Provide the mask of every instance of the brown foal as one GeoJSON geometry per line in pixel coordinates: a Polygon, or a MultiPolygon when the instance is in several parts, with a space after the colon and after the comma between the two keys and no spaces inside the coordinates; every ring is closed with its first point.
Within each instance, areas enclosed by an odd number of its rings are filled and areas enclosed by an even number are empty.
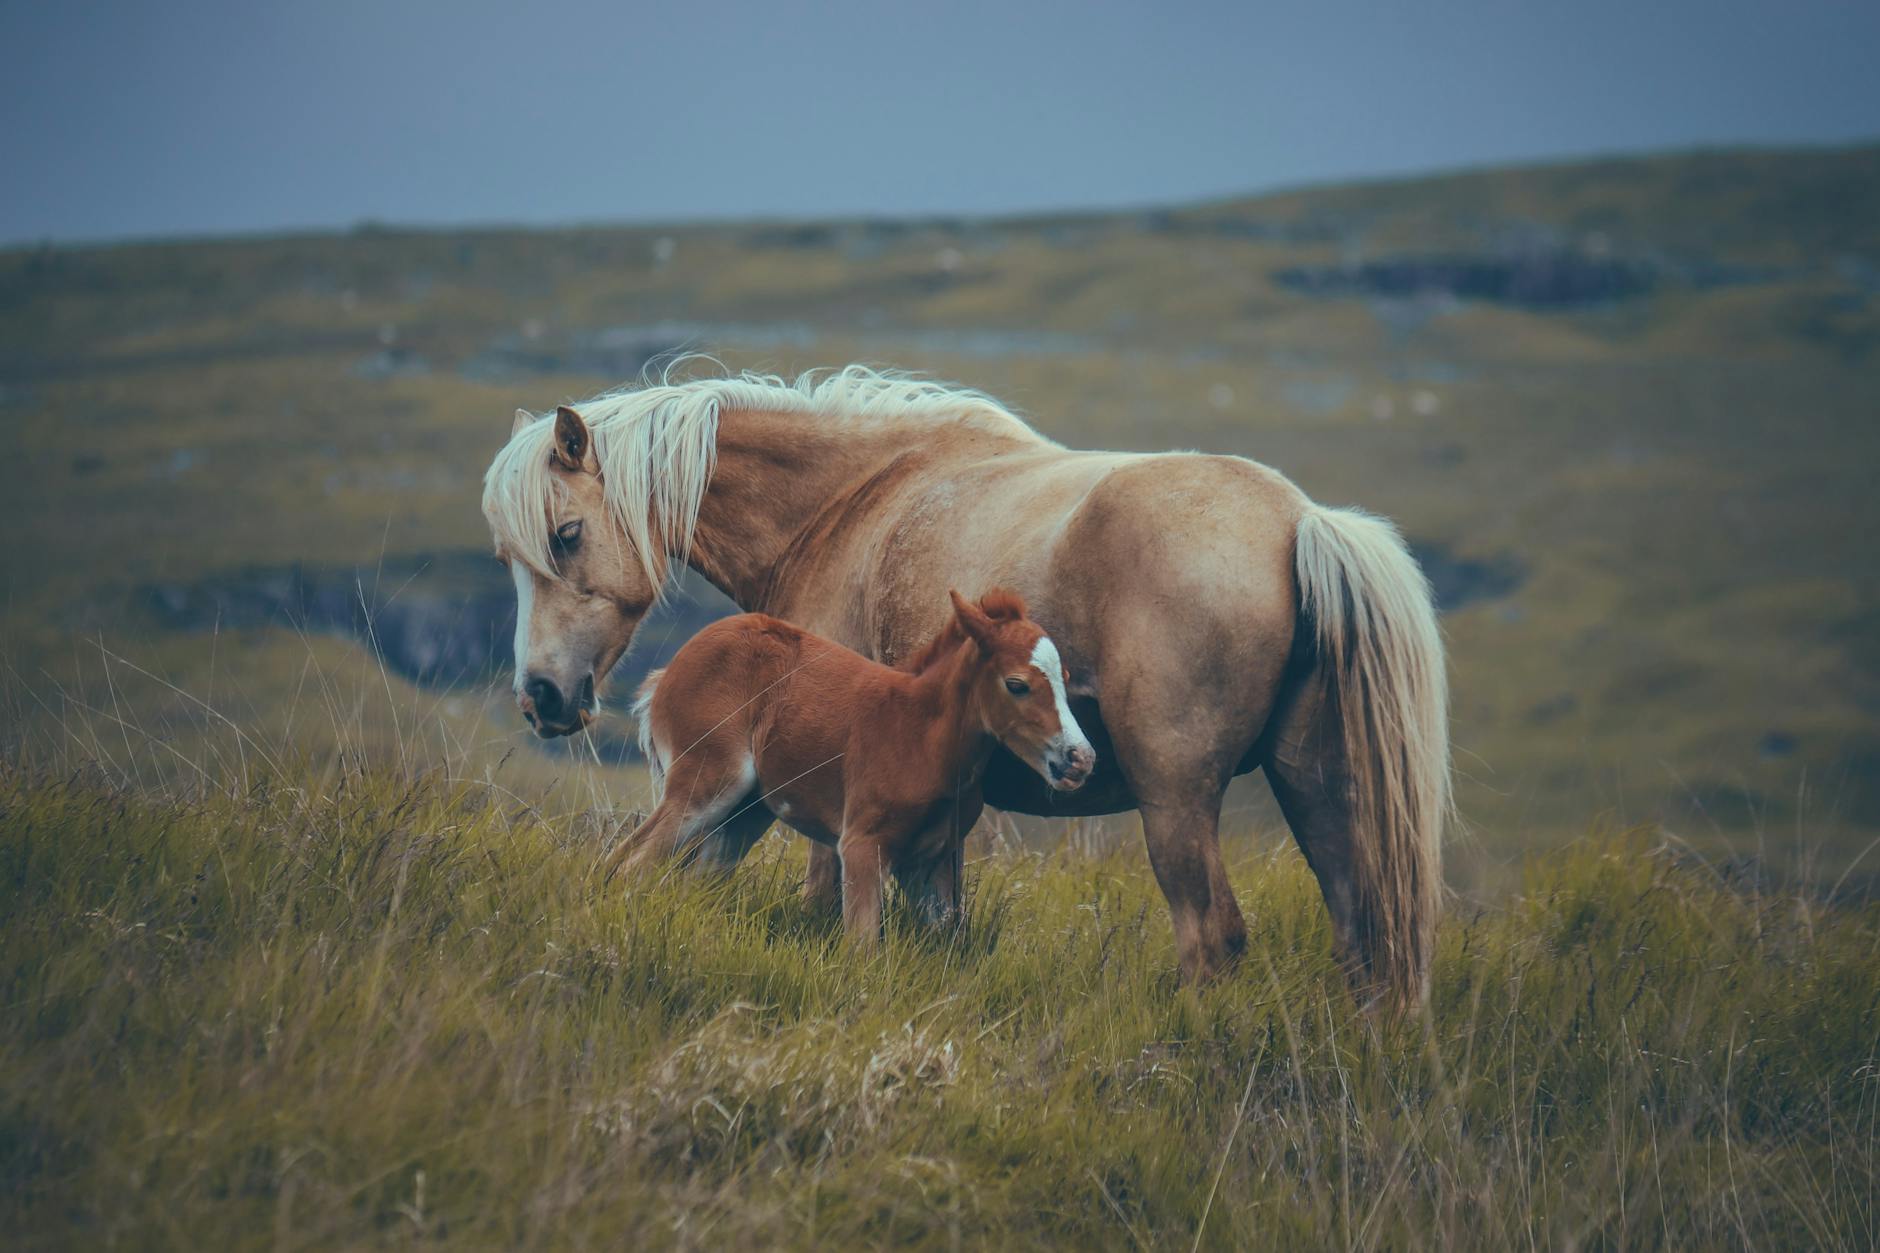
{"type": "Polygon", "coordinates": [[[638,703],[642,740],[661,798],[651,815],[609,856],[605,870],[635,869],[674,857],[730,869],[776,819],[837,852],[840,859],[845,929],[868,943],[879,937],[885,875],[891,872],[926,918],[939,923],[958,917],[965,839],[983,807],[982,776],[995,747],[1002,744],[1059,791],[1076,790],[1095,768],[1095,753],[1067,706],[1065,669],[1054,645],[1015,593],[995,589],[975,604],[952,592],[953,616],[937,637],[901,668],[892,668],[768,615],[748,614],[722,620],[701,631],[642,686],[638,703]]]}

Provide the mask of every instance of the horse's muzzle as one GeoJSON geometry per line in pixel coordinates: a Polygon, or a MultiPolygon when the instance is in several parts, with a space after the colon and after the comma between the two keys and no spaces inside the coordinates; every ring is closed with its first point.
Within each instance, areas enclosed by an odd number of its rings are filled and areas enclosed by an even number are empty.
{"type": "Polygon", "coordinates": [[[541,675],[528,675],[518,695],[518,704],[525,718],[541,738],[550,739],[574,734],[592,722],[596,708],[593,675],[584,677],[572,701],[553,680],[541,675]]]}

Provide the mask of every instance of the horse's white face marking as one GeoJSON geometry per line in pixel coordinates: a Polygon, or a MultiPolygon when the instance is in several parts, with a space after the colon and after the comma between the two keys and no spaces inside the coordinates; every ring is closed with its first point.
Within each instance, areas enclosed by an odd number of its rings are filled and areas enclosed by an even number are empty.
{"type": "Polygon", "coordinates": [[[514,691],[521,693],[528,669],[530,623],[533,607],[534,573],[524,562],[513,560],[509,563],[517,594],[517,613],[513,646],[514,656],[514,691]]]}
{"type": "Polygon", "coordinates": [[[1051,687],[1060,728],[1059,734],[1051,741],[1050,748],[1062,751],[1071,751],[1080,748],[1090,752],[1091,747],[1069,708],[1062,661],[1055,645],[1049,637],[1040,635],[1029,662],[1044,675],[1051,687]]]}

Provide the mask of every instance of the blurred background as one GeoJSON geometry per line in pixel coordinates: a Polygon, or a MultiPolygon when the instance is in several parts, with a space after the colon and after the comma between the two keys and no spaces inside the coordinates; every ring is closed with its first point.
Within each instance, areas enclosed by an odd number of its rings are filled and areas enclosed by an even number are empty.
{"type": "MultiPolygon", "coordinates": [[[[1657,824],[1701,857],[1866,884],[1880,827],[1880,502],[1880,75],[1880,8],[1851,4],[1676,3],[1651,6],[1359,5],[757,5],[0,5],[0,435],[5,752],[143,782],[241,778],[260,761],[326,770],[361,761],[470,773],[565,806],[633,807],[645,785],[618,719],[590,740],[544,747],[527,734],[506,692],[513,600],[478,513],[479,478],[518,408],[582,399],[687,349],[783,373],[858,360],[926,372],[992,392],[1067,445],[1241,453],[1280,468],[1322,502],[1361,505],[1399,520],[1439,591],[1451,653],[1462,810],[1452,876],[1464,890],[1510,882],[1523,854],[1607,826],[1657,824]]],[[[643,633],[615,693],[724,605],[689,582],[643,633]]],[[[1256,839],[1284,837],[1257,777],[1233,792],[1233,824],[1256,839]]],[[[1078,835],[1127,839],[1129,817],[1078,835]]]]}

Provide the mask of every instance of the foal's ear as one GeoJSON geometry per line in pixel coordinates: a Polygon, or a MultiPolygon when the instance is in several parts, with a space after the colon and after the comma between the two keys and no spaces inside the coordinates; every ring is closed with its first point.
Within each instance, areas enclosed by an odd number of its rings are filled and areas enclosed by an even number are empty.
{"type": "Polygon", "coordinates": [[[591,443],[588,427],[576,411],[564,405],[557,407],[552,456],[556,463],[568,472],[580,472],[585,468],[591,443]]]}
{"type": "Polygon", "coordinates": [[[978,605],[962,597],[957,590],[950,589],[949,593],[957,619],[967,636],[973,640],[982,651],[991,652],[997,627],[978,605]]]}
{"type": "Polygon", "coordinates": [[[515,412],[511,433],[512,439],[527,426],[536,420],[536,416],[526,409],[518,408],[515,412]]]}

